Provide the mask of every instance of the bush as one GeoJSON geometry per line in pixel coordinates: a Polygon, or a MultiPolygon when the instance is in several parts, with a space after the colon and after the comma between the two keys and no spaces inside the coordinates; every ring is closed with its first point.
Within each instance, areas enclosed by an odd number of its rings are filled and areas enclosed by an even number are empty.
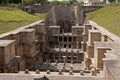
{"type": "Polygon", "coordinates": [[[19,4],[11,3],[10,6],[17,7],[19,6],[19,4]]]}

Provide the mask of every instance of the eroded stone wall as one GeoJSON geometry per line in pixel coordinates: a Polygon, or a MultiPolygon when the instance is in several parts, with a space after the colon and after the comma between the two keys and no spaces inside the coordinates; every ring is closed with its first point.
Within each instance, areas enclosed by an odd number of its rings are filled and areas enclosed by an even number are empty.
{"type": "Polygon", "coordinates": [[[26,69],[26,68],[30,68],[34,63],[35,65],[36,61],[41,59],[42,60],[40,56],[40,59],[37,55],[41,53],[44,49],[42,48],[44,48],[45,39],[44,37],[45,35],[43,34],[44,30],[44,25],[40,25],[42,24],[42,21],[37,21],[39,22],[36,22],[30,25],[22,27],[16,30],[6,33],[0,35],[1,44],[0,46],[1,46],[0,50],[3,50],[0,52],[2,52],[0,57],[5,56],[2,58],[0,58],[1,63],[0,68],[1,72],[13,72],[22,71],[26,69]],[[7,43],[10,42],[6,40],[15,40],[14,43],[6,44],[9,46],[5,46],[7,41],[7,43]],[[38,33],[38,32],[41,34],[40,36],[38,33]],[[1,47],[4,46],[4,48],[1,47]],[[40,50],[42,49],[43,49],[43,50],[40,50]]]}

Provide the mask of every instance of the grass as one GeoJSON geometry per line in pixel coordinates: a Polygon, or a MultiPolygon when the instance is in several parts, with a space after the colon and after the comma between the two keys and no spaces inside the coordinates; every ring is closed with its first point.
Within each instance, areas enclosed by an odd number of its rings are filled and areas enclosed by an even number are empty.
{"type": "Polygon", "coordinates": [[[18,9],[11,9],[13,8],[8,9],[4,8],[0,8],[0,34],[3,33],[13,30],[26,25],[36,21],[45,19],[47,15],[47,13],[41,13],[33,15],[31,15],[18,9]]]}
{"type": "Polygon", "coordinates": [[[41,19],[42,20],[43,20],[47,17],[48,13],[36,13],[35,15],[41,19]]]}
{"type": "Polygon", "coordinates": [[[103,27],[107,29],[111,32],[117,35],[118,36],[120,36],[120,6],[105,6],[105,7],[93,12],[87,13],[86,16],[88,20],[93,20],[94,21],[103,27]]]}

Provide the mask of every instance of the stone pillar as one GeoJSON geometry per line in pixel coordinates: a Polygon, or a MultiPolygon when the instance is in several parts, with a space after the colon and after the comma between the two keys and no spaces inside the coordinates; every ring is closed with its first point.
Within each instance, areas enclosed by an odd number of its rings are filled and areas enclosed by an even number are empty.
{"type": "Polygon", "coordinates": [[[102,34],[101,38],[103,39],[100,41],[104,42],[107,42],[108,40],[107,39],[107,35],[103,34],[102,34]]]}
{"type": "Polygon", "coordinates": [[[48,70],[47,69],[46,74],[50,74],[50,70],[48,70]]]}
{"type": "Polygon", "coordinates": [[[16,58],[18,65],[17,63],[18,71],[20,71],[20,56],[16,56],[16,58]]]}
{"type": "Polygon", "coordinates": [[[63,41],[64,43],[64,31],[63,29],[62,38],[62,48],[64,48],[63,41]]]}
{"type": "Polygon", "coordinates": [[[87,31],[92,29],[92,26],[88,24],[85,24],[84,31],[82,34],[83,38],[82,43],[81,41],[82,47],[82,51],[86,51],[86,49],[88,38],[88,34],[89,32],[87,31]]]}
{"type": "Polygon", "coordinates": [[[89,33],[87,45],[87,52],[89,57],[92,58],[94,57],[94,42],[97,41],[101,41],[101,33],[95,30],[89,30],[89,33]]]}
{"type": "Polygon", "coordinates": [[[71,63],[70,67],[73,72],[73,63],[71,63]]]}
{"type": "Polygon", "coordinates": [[[80,71],[80,75],[83,75],[84,77],[84,72],[82,71],[80,71]]]}
{"type": "Polygon", "coordinates": [[[82,51],[85,52],[86,50],[86,45],[88,45],[84,42],[81,42],[82,47],[82,51]]]}
{"type": "Polygon", "coordinates": [[[73,71],[71,69],[69,72],[69,75],[73,75],[73,71]]]}
{"type": "Polygon", "coordinates": [[[59,69],[59,75],[62,75],[63,74],[61,69],[60,71],[59,69]]]}
{"type": "Polygon", "coordinates": [[[40,71],[38,70],[36,70],[36,74],[40,74],[40,71]]]}
{"type": "Polygon", "coordinates": [[[66,64],[66,56],[63,56],[64,67],[66,64]]]}
{"type": "Polygon", "coordinates": [[[71,45],[71,50],[73,47],[73,35],[72,33],[71,45]]]}
{"type": "Polygon", "coordinates": [[[90,65],[91,67],[92,62],[90,58],[85,58],[85,62],[84,60],[85,64],[85,70],[90,70],[90,65]]]}
{"type": "Polygon", "coordinates": [[[55,56],[56,56],[55,49],[53,53],[54,53],[54,63],[56,59],[55,56]]]}
{"type": "Polygon", "coordinates": [[[55,66],[59,65],[58,64],[58,60],[55,61],[55,66]]]}
{"type": "Polygon", "coordinates": [[[55,7],[52,7],[52,16],[53,24],[56,25],[57,25],[57,22],[55,16],[55,7]]]}
{"type": "Polygon", "coordinates": [[[73,61],[73,54],[74,54],[73,50],[71,50],[71,61],[73,61]]]}
{"type": "Polygon", "coordinates": [[[97,76],[97,73],[96,68],[93,67],[90,72],[91,72],[91,76],[97,76]]]}
{"type": "Polygon", "coordinates": [[[89,34],[88,30],[92,30],[92,26],[88,24],[85,24],[83,35],[83,42],[87,42],[88,40],[88,34],[89,34]]]}
{"type": "Polygon", "coordinates": [[[60,48],[60,42],[59,38],[60,36],[60,32],[57,37],[58,39],[57,38],[58,42],[58,48],[60,48]]]}
{"type": "Polygon", "coordinates": [[[87,53],[88,57],[93,58],[94,58],[94,46],[88,44],[87,49],[87,53]]]}
{"type": "Polygon", "coordinates": [[[92,30],[92,25],[88,23],[90,22],[88,20],[86,25],[85,23],[85,29],[84,30],[85,34],[88,34],[88,30],[92,30]]]}
{"type": "Polygon", "coordinates": [[[104,71],[103,75],[104,73],[104,78],[107,79],[109,79],[110,74],[108,73],[110,73],[108,67],[106,66],[108,63],[109,61],[111,64],[110,60],[104,59],[104,62],[103,60],[104,64],[103,73],[104,71]]]}
{"type": "Polygon", "coordinates": [[[46,66],[48,69],[49,64],[49,60],[46,60],[46,66]]]}
{"type": "Polygon", "coordinates": [[[103,53],[106,53],[106,50],[112,50],[110,48],[102,47],[99,47],[95,48],[94,63],[95,61],[94,66],[97,68],[103,68],[103,58],[105,58],[105,54],[103,53]]]}
{"type": "Polygon", "coordinates": [[[59,55],[58,53],[59,57],[59,62],[63,61],[62,60],[61,57],[62,51],[61,53],[61,48],[59,48],[59,53],[58,51],[59,55]]]}
{"type": "Polygon", "coordinates": [[[79,49],[79,42],[77,40],[76,45],[77,47],[75,48],[79,49]]]}
{"type": "Polygon", "coordinates": [[[104,42],[107,42],[107,35],[104,35],[104,42]]]}
{"type": "Polygon", "coordinates": [[[88,39],[89,37],[88,42],[90,45],[94,45],[94,41],[101,41],[101,33],[95,30],[89,30],[89,34],[88,39]]]}
{"type": "Polygon", "coordinates": [[[66,46],[67,50],[69,47],[68,42],[69,44],[69,34],[67,32],[67,42],[66,46]]]}
{"type": "Polygon", "coordinates": [[[27,68],[25,71],[25,74],[29,74],[29,70],[27,68]]]}

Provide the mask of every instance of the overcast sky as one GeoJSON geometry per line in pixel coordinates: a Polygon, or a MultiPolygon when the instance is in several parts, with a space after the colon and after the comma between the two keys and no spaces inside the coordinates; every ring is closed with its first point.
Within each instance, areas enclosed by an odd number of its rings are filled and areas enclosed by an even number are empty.
{"type": "MultiPolygon", "coordinates": [[[[70,1],[68,0],[57,0],[60,1],[70,1]]],[[[52,0],[47,0],[50,1],[54,1],[52,0]]],[[[77,1],[81,1],[83,0],[79,0],[77,1]]]]}
{"type": "MultiPolygon", "coordinates": [[[[70,1],[68,0],[57,0],[60,1],[70,1]]],[[[85,1],[83,0],[76,0],[79,1],[85,1]]],[[[47,0],[50,1],[54,1],[52,0],[47,0]]],[[[104,0],[99,0],[102,1],[104,0]]]]}

